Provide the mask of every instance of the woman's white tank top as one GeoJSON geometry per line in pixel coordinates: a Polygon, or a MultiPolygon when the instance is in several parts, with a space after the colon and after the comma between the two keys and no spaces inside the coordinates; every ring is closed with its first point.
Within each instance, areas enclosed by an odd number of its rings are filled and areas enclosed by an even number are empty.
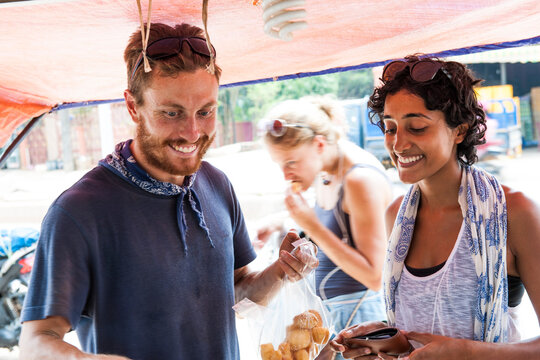
{"type": "MultiPolygon", "coordinates": [[[[396,326],[402,330],[424,332],[456,338],[473,339],[474,314],[478,295],[478,286],[474,262],[463,235],[464,229],[462,225],[458,238],[451,253],[443,267],[433,274],[423,277],[414,276],[404,267],[403,272],[395,293],[396,307],[396,326]]],[[[520,340],[520,335],[516,325],[515,308],[510,308],[509,342],[520,340]]]]}

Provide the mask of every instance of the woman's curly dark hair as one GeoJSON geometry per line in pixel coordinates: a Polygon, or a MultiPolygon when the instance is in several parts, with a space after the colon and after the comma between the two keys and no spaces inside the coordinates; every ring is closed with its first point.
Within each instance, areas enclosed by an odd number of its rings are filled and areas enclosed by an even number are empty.
{"type": "Polygon", "coordinates": [[[457,146],[457,153],[458,161],[465,165],[472,165],[477,161],[476,146],[485,143],[486,117],[484,110],[478,101],[474,88],[483,80],[475,78],[470,70],[463,64],[451,61],[443,61],[437,58],[426,58],[419,55],[409,55],[404,60],[410,64],[414,63],[422,59],[428,59],[441,63],[444,71],[439,70],[431,81],[423,82],[418,82],[412,79],[408,67],[397,73],[395,77],[387,81],[382,81],[382,85],[376,88],[370,98],[368,104],[370,111],[370,121],[379,127],[384,132],[383,116],[386,97],[403,89],[422,98],[427,109],[431,111],[438,110],[444,112],[446,124],[452,129],[456,128],[462,124],[468,124],[468,129],[463,141],[457,146]]]}

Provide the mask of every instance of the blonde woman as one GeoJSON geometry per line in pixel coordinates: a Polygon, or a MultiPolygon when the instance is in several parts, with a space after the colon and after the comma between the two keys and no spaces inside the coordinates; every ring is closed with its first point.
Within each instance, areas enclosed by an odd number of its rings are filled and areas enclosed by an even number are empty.
{"type": "MultiPolygon", "coordinates": [[[[291,182],[291,189],[286,193],[285,203],[291,217],[319,248],[318,256],[319,265],[315,272],[317,292],[331,313],[337,332],[350,324],[368,320],[382,320],[386,318],[381,294],[382,268],[385,251],[386,237],[384,225],[384,212],[392,197],[390,184],[379,161],[372,155],[352,143],[341,138],[341,126],[343,122],[343,112],[336,102],[326,97],[314,97],[298,100],[289,100],[277,105],[265,116],[266,132],[264,139],[271,157],[282,169],[285,179],[291,182]],[[315,187],[316,201],[314,208],[310,207],[303,194],[311,186],[315,187]]],[[[318,359],[330,359],[333,355],[329,348],[319,355],[318,359]]]]}

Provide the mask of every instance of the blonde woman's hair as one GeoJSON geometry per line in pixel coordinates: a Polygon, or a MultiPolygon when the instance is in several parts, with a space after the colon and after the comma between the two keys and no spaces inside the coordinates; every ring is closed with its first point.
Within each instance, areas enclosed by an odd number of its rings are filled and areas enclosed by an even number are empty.
{"type": "Polygon", "coordinates": [[[263,124],[272,124],[274,120],[278,119],[288,124],[304,125],[308,127],[285,127],[285,133],[281,136],[274,136],[267,130],[263,139],[269,144],[282,146],[292,148],[312,140],[315,135],[323,135],[331,145],[336,143],[343,134],[345,125],[345,114],[343,109],[336,99],[327,95],[325,96],[310,96],[295,100],[287,100],[278,104],[272,108],[262,120],[263,124]]]}

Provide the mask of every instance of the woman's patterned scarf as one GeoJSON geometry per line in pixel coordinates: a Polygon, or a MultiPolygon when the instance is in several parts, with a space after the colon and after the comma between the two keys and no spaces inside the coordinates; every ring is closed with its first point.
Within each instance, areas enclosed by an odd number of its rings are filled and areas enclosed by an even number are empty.
{"type": "MultiPolygon", "coordinates": [[[[506,342],[508,337],[508,291],[506,261],[507,213],[505,196],[502,187],[494,177],[483,170],[473,167],[463,167],[458,201],[461,208],[464,220],[465,239],[468,243],[470,252],[474,260],[478,284],[478,290],[474,322],[474,340],[486,342],[506,342]]],[[[402,203],[390,237],[384,270],[384,290],[388,322],[395,325],[395,298],[394,293],[398,285],[413,233],[420,196],[419,184],[414,184],[407,193],[402,203]]]]}
{"type": "Polygon", "coordinates": [[[106,167],[114,173],[133,185],[153,194],[171,196],[177,196],[177,221],[185,254],[187,254],[187,244],[185,238],[187,227],[183,206],[184,198],[187,196],[190,206],[197,218],[200,226],[204,231],[212,247],[215,247],[210,237],[209,230],[205,222],[200,202],[193,186],[197,173],[185,177],[184,184],[180,186],[172,183],[162,182],[153,178],[143,169],[139,165],[131,153],[130,146],[132,140],[117,144],[114,151],[105,158],[100,161],[99,165],[106,167]]]}

